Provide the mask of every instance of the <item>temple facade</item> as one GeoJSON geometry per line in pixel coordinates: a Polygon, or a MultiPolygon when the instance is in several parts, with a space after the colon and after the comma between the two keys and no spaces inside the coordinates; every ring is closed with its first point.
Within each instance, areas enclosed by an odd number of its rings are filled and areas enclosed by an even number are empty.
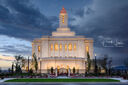
{"type": "Polygon", "coordinates": [[[89,53],[91,60],[93,57],[93,39],[84,37],[85,36],[78,36],[74,33],[76,32],[71,31],[69,27],[68,26],[68,16],[66,11],[64,6],[60,12],[59,17],[59,26],[56,31],[52,32],[52,35],[50,36],[43,36],[40,38],[33,40],[32,45],[32,55],[34,52],[37,57],[38,61],[38,67],[40,72],[41,70],[41,73],[48,73],[48,70],[51,69],[57,69],[58,74],[59,73],[63,72],[63,73],[67,72],[68,69],[71,69],[71,73],[73,72],[72,69],[76,69],[77,72],[81,73],[85,73],[86,69],[86,64],[85,64],[87,60],[87,52],[89,53]]]}

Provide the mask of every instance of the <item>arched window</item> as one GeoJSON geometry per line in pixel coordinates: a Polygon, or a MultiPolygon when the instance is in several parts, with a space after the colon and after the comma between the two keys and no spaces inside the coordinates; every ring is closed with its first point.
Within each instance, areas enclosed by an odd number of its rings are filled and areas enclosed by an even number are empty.
{"type": "Polygon", "coordinates": [[[76,51],[76,45],[75,43],[73,49],[74,47],[74,51],[76,51]]]}
{"type": "Polygon", "coordinates": [[[67,51],[67,44],[65,44],[65,51],[67,51]]]}
{"type": "Polygon", "coordinates": [[[72,44],[69,44],[68,46],[68,50],[71,51],[72,51],[72,44]]]}
{"type": "Polygon", "coordinates": [[[54,47],[56,52],[57,50],[58,52],[58,44],[56,43],[54,47]]]}
{"type": "Polygon", "coordinates": [[[60,44],[60,51],[62,51],[62,44],[60,44]]]}
{"type": "Polygon", "coordinates": [[[38,46],[38,52],[40,52],[40,46],[38,46]]]}
{"type": "Polygon", "coordinates": [[[90,47],[86,46],[86,52],[89,52],[89,48],[90,47]]]}
{"type": "Polygon", "coordinates": [[[51,51],[53,51],[53,44],[50,45],[51,51]]]}

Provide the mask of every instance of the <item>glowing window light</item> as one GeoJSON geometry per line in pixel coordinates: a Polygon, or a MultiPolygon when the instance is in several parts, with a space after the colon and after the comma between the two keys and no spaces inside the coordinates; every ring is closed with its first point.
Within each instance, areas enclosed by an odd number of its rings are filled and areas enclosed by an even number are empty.
{"type": "Polygon", "coordinates": [[[51,46],[51,51],[53,51],[53,44],[51,44],[51,45],[50,48],[51,46]]]}
{"type": "Polygon", "coordinates": [[[64,23],[64,16],[62,16],[62,23],[64,23]]]}
{"type": "Polygon", "coordinates": [[[40,46],[38,46],[38,52],[40,52],[40,46]]]}
{"type": "Polygon", "coordinates": [[[57,66],[57,69],[60,69],[60,66],[57,66]]]}
{"type": "Polygon", "coordinates": [[[60,44],[60,51],[62,51],[62,44],[60,44]]]}
{"type": "Polygon", "coordinates": [[[67,51],[67,44],[65,44],[65,51],[67,51]]]}
{"type": "Polygon", "coordinates": [[[71,51],[72,51],[72,44],[69,44],[68,46],[68,50],[71,51]]]}
{"type": "Polygon", "coordinates": [[[89,52],[89,48],[90,47],[86,46],[86,52],[89,52]]]}
{"type": "Polygon", "coordinates": [[[58,44],[56,42],[55,47],[55,51],[58,51],[58,44]]]}
{"type": "Polygon", "coordinates": [[[74,44],[74,52],[76,49],[76,44],[74,44]]]}

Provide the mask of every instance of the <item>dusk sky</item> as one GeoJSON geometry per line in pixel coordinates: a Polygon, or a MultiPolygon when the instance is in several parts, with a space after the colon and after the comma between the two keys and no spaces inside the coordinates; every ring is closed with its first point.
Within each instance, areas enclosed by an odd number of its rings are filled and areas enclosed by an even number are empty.
{"type": "Polygon", "coordinates": [[[17,55],[22,55],[26,57],[32,55],[31,51],[32,49],[31,42],[36,38],[41,38],[41,36],[46,35],[51,35],[51,32],[56,30],[58,26],[59,22],[59,13],[63,6],[67,10],[69,23],[68,24],[71,30],[76,32],[77,35],[84,35],[85,37],[89,37],[94,39],[94,53],[96,53],[98,58],[102,58],[104,54],[106,54],[111,58],[113,59],[113,65],[122,65],[124,61],[124,60],[128,59],[128,0],[0,0],[0,67],[9,67],[11,64],[12,60],[14,60],[14,56],[17,55]]]}

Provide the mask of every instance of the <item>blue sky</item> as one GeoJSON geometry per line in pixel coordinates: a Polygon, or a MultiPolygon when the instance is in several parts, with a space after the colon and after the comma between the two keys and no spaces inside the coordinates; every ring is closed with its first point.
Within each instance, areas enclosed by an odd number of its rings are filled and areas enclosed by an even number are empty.
{"type": "MultiPolygon", "coordinates": [[[[109,57],[112,57],[114,66],[115,65],[119,65],[123,64],[124,60],[128,59],[128,51],[127,53],[128,47],[128,33],[127,35],[128,29],[128,10],[127,12],[128,6],[128,0],[0,0],[0,56],[4,56],[0,58],[2,62],[6,62],[6,60],[1,59],[4,58],[8,58],[12,57],[16,55],[31,56],[31,43],[34,38],[39,38],[44,35],[51,35],[51,32],[56,30],[58,26],[58,19],[59,13],[62,8],[62,6],[64,6],[68,13],[69,19],[69,26],[71,30],[75,31],[77,35],[83,35],[86,37],[90,37],[94,39],[94,51],[97,55],[98,58],[103,57],[104,54],[108,54],[109,57]],[[108,43],[108,41],[111,41],[113,45],[112,47],[107,47],[102,44],[105,43],[103,42],[108,43]],[[121,46],[117,46],[117,41],[123,45],[121,46]]],[[[11,65],[6,63],[8,67],[9,65],[11,65]]],[[[2,64],[0,64],[1,66],[2,68],[2,64]]]]}

